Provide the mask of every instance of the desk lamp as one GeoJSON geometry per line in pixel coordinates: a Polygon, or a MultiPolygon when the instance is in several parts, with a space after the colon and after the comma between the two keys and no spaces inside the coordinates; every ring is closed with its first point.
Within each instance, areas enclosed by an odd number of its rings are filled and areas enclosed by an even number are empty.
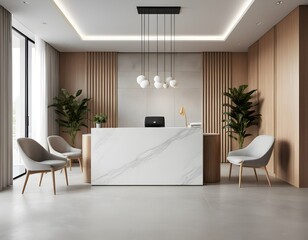
{"type": "Polygon", "coordinates": [[[186,112],[183,106],[180,108],[180,112],[179,110],[180,115],[185,117],[185,126],[188,127],[187,120],[186,112]]]}

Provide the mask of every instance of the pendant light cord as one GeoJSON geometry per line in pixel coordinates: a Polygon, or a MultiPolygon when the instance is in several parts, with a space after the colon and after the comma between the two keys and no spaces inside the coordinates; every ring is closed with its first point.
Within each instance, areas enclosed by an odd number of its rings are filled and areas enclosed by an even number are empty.
{"type": "Polygon", "coordinates": [[[157,15],[157,76],[158,74],[158,13],[157,15]]]}
{"type": "Polygon", "coordinates": [[[146,21],[146,17],[144,13],[143,17],[144,21],[143,22],[143,29],[144,27],[143,35],[144,33],[143,40],[144,40],[143,47],[143,60],[144,76],[146,75],[146,59],[145,61],[146,55],[146,25],[145,27],[146,23],[145,25],[146,21]]]}
{"type": "Polygon", "coordinates": [[[141,64],[140,75],[144,74],[143,73],[143,16],[141,13],[140,17],[141,15],[141,37],[140,52],[140,58],[141,64]]]}
{"type": "Polygon", "coordinates": [[[175,21],[175,14],[173,14],[173,19],[174,17],[173,23],[173,27],[174,25],[173,30],[173,41],[174,39],[173,46],[173,77],[175,80],[175,43],[176,45],[175,36],[175,26],[176,28],[175,21]]]}
{"type": "Polygon", "coordinates": [[[172,33],[173,32],[172,29],[172,14],[170,14],[170,68],[171,66],[170,70],[170,74],[172,78],[173,76],[172,77],[173,70],[172,66],[173,64],[172,59],[173,57],[172,52],[173,48],[172,33]]]}
{"type": "Polygon", "coordinates": [[[166,52],[165,45],[165,13],[164,15],[164,57],[163,55],[164,59],[164,82],[165,80],[165,50],[166,52]]]}
{"type": "Polygon", "coordinates": [[[149,34],[150,28],[149,17],[149,13],[148,15],[148,81],[149,79],[149,56],[150,52],[149,43],[149,34]]]}

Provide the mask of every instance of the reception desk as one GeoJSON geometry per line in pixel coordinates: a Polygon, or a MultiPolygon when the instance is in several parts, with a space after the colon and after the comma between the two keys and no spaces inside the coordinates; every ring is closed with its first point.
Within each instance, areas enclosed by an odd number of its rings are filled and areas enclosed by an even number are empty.
{"type": "Polygon", "coordinates": [[[91,131],[91,184],[94,185],[203,185],[203,151],[202,140],[203,136],[202,129],[198,128],[93,128],[91,131]]]}

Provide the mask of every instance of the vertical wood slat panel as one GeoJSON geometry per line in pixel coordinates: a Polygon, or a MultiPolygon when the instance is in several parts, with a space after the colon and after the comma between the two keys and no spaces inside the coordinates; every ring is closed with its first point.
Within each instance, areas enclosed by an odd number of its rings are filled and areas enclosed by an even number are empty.
{"type": "Polygon", "coordinates": [[[117,109],[117,53],[111,52],[88,52],[86,55],[86,66],[87,97],[91,99],[89,106],[90,110],[88,114],[88,133],[94,125],[92,120],[95,114],[105,113],[108,117],[108,121],[102,126],[111,128],[112,127],[117,127],[118,112],[117,109]]]}
{"type": "MultiPolygon", "coordinates": [[[[275,88],[274,84],[275,80],[275,29],[273,28],[264,35],[259,39],[258,44],[258,86],[259,100],[261,104],[259,106],[259,113],[262,115],[258,131],[260,135],[264,135],[263,134],[275,136],[275,107],[274,103],[275,97],[275,88]]],[[[274,157],[275,153],[273,152],[269,162],[267,166],[267,170],[272,173],[274,173],[274,157]]]]}
{"type": "Polygon", "coordinates": [[[223,92],[227,91],[231,86],[232,75],[231,72],[231,66],[232,62],[231,53],[221,52],[205,52],[203,55],[203,121],[203,129],[204,133],[220,133],[221,151],[221,162],[226,162],[226,157],[228,153],[231,149],[230,139],[224,129],[222,129],[223,124],[222,119],[224,118],[223,114],[224,110],[222,104],[230,101],[224,96],[223,97],[223,92]]]}
{"type": "MultiPolygon", "coordinates": [[[[300,159],[298,147],[300,143],[299,139],[301,128],[299,124],[300,119],[299,116],[302,110],[299,108],[300,104],[299,93],[300,89],[299,82],[299,58],[300,54],[299,37],[299,8],[295,8],[289,15],[276,25],[276,47],[275,51],[276,59],[276,78],[275,87],[276,91],[275,110],[275,135],[276,139],[274,153],[275,172],[277,177],[295,186],[299,187],[299,163],[300,159]]],[[[303,158],[305,162],[308,158],[303,158]]]]}
{"type": "MultiPolygon", "coordinates": [[[[259,103],[258,81],[259,63],[259,43],[258,41],[251,45],[248,49],[248,90],[250,91],[254,89],[257,89],[257,93],[253,95],[253,99],[252,99],[254,103],[259,103]]],[[[250,142],[257,136],[259,135],[259,127],[257,126],[252,126],[250,130],[251,136],[247,137],[247,141],[250,142]]],[[[257,106],[253,108],[258,112],[259,112],[259,107],[257,106]]]]}

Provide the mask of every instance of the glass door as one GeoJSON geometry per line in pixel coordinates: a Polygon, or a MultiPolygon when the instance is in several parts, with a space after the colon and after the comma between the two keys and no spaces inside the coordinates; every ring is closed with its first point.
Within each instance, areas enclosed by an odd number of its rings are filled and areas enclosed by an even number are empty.
{"type": "Polygon", "coordinates": [[[13,121],[13,176],[14,178],[24,173],[25,172],[25,168],[19,156],[17,144],[16,140],[21,137],[26,137],[26,130],[25,95],[25,38],[17,32],[13,31],[12,38],[12,42],[13,48],[12,52],[13,66],[12,72],[13,80],[12,84],[13,94],[13,107],[12,105],[13,115],[12,119],[13,121]]]}
{"type": "Polygon", "coordinates": [[[29,82],[31,81],[33,68],[34,42],[28,38],[23,34],[17,30],[13,28],[12,33],[12,75],[13,79],[12,86],[12,110],[13,114],[12,118],[13,146],[13,179],[25,173],[25,168],[23,163],[19,155],[17,143],[17,139],[23,137],[29,137],[29,118],[28,114],[29,110],[28,108],[29,96],[29,82]]]}

